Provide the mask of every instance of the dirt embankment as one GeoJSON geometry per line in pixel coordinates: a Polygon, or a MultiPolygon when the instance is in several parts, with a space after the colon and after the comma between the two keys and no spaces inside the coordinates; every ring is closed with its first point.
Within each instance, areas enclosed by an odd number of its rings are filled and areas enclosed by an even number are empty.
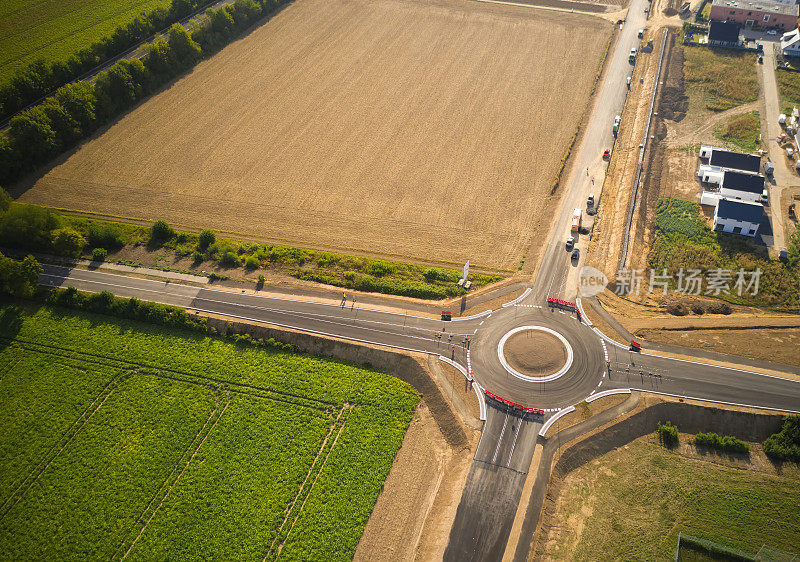
{"type": "Polygon", "coordinates": [[[696,403],[665,401],[659,397],[645,396],[635,411],[616,423],[574,441],[562,451],[551,472],[550,483],[540,517],[540,523],[530,555],[529,560],[540,560],[547,555],[547,544],[551,533],[556,532],[558,498],[562,494],[564,479],[574,470],[601,456],[638,438],[653,432],[658,422],[673,420],[682,432],[694,434],[701,432],[714,432],[733,436],[749,442],[759,442],[780,429],[783,416],[763,413],[750,409],[724,409],[709,407],[696,403]]]}

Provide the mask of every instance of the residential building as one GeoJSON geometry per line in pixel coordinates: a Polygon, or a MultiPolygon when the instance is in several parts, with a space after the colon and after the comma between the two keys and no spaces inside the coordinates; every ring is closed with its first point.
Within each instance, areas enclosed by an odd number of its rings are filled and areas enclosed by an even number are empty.
{"type": "Polygon", "coordinates": [[[739,234],[752,237],[756,235],[763,216],[763,207],[761,204],[742,201],[731,200],[723,197],[719,199],[715,210],[713,222],[714,230],[728,233],[739,234]]]}
{"type": "Polygon", "coordinates": [[[725,169],[756,174],[760,172],[761,164],[761,159],[759,156],[744,154],[716,148],[711,148],[708,165],[725,169]]]}
{"type": "Polygon", "coordinates": [[[724,173],[719,192],[721,196],[729,199],[757,203],[764,203],[767,199],[767,193],[765,189],[765,179],[763,176],[727,170],[724,173]]]}
{"type": "Polygon", "coordinates": [[[784,57],[800,57],[800,29],[794,29],[794,30],[784,34],[781,38],[781,50],[784,57]]]}
{"type": "Polygon", "coordinates": [[[798,5],[794,3],[787,3],[774,0],[713,0],[709,18],[714,21],[736,22],[745,28],[760,29],[776,29],[784,31],[793,29],[797,27],[798,5]]]}

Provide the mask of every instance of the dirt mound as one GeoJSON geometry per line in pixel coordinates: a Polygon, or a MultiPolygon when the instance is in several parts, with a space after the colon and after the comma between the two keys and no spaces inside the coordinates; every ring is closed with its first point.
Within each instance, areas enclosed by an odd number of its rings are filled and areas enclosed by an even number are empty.
{"type": "Polygon", "coordinates": [[[539,330],[528,330],[514,334],[504,344],[504,355],[510,366],[517,371],[524,374],[534,376],[542,376],[551,374],[563,366],[567,359],[567,350],[557,337],[549,333],[539,330]]]}
{"type": "Polygon", "coordinates": [[[664,119],[679,122],[685,117],[688,110],[689,100],[685,92],[684,77],[684,53],[682,48],[676,45],[671,48],[670,53],[669,60],[666,71],[666,76],[659,106],[659,115],[664,119]]]}

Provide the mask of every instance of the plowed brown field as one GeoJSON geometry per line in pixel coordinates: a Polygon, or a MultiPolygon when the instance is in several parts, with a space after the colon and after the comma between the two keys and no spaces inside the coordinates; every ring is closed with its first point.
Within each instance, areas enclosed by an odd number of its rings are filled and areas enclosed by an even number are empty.
{"type": "Polygon", "coordinates": [[[612,26],[597,18],[518,7],[445,0],[297,0],[273,19],[198,66],[190,73],[128,114],[40,178],[20,199],[56,207],[153,220],[160,218],[185,227],[208,228],[308,247],[318,247],[445,263],[469,260],[484,267],[513,269],[535,237],[543,235],[550,219],[543,210],[560,160],[584,110],[612,26]]]}

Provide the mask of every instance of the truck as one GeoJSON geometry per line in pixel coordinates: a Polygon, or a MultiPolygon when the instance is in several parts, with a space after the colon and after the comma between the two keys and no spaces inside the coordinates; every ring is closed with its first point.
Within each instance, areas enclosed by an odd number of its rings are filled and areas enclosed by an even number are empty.
{"type": "Polygon", "coordinates": [[[621,120],[621,116],[617,115],[614,120],[614,123],[612,127],[612,132],[615,138],[618,132],[621,120]]]}
{"type": "Polygon", "coordinates": [[[581,226],[582,210],[579,208],[575,208],[573,213],[571,231],[575,232],[579,231],[581,226]]]}
{"type": "Polygon", "coordinates": [[[636,48],[632,48],[629,55],[629,63],[634,64],[636,59],[637,52],[636,48]]]}

